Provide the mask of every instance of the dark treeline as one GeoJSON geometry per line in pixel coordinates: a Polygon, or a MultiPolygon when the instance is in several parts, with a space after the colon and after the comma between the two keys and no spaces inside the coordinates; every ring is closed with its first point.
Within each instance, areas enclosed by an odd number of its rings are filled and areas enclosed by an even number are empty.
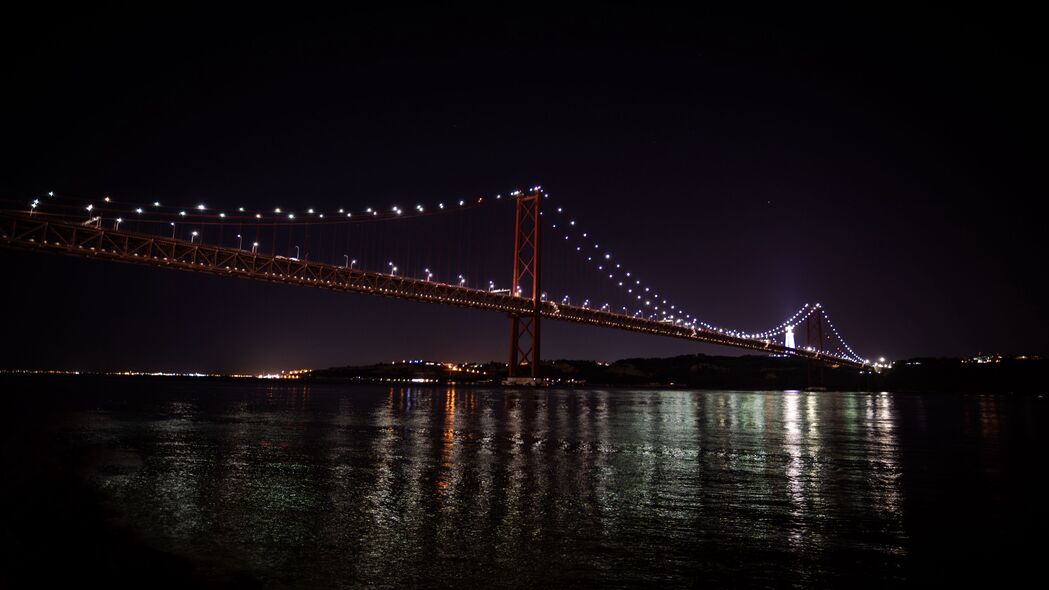
{"type": "MultiPolygon", "coordinates": [[[[896,363],[879,374],[841,367],[821,367],[796,359],[749,355],[735,357],[696,355],[687,355],[669,358],[630,358],[607,364],[593,361],[563,360],[543,362],[543,376],[551,379],[590,385],[673,386],[708,389],[803,389],[809,387],[825,387],[832,390],[871,390],[929,392],[998,392],[1043,393],[1048,390],[1049,360],[1033,358],[1002,358],[994,362],[978,363],[963,359],[935,358],[910,359],[896,363]]],[[[420,378],[461,382],[496,382],[506,376],[506,366],[500,362],[469,366],[478,373],[453,370],[438,364],[395,363],[363,366],[350,366],[314,371],[310,378],[323,381],[401,379],[420,378]]]]}

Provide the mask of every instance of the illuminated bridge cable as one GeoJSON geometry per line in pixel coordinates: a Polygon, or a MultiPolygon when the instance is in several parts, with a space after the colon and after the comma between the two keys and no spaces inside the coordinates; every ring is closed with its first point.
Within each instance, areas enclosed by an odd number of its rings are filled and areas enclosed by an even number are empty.
{"type": "MultiPolygon", "coordinates": [[[[336,266],[436,282],[455,287],[497,291],[506,284],[500,251],[498,225],[497,211],[488,204],[514,201],[520,190],[506,196],[485,197],[377,207],[290,210],[280,207],[269,209],[242,207],[223,209],[200,203],[179,207],[158,202],[124,203],[107,196],[85,199],[49,193],[33,199],[3,201],[5,208],[30,216],[120,232],[174,239],[198,245],[206,242],[238,252],[268,253],[279,259],[321,261],[336,266]],[[447,219],[443,228],[421,219],[438,216],[447,219]],[[402,221],[379,230],[371,221],[402,221]],[[476,214],[465,218],[463,212],[481,209],[480,225],[476,214]]],[[[751,341],[755,349],[811,318],[818,310],[840,347],[833,355],[860,363],[866,363],[845,340],[819,304],[805,305],[784,321],[771,328],[755,332],[725,328],[703,321],[646,281],[560,207],[543,206],[543,221],[553,232],[552,241],[570,249],[599,279],[596,294],[590,281],[583,290],[595,296],[572,298],[566,293],[544,298],[571,313],[572,308],[619,315],[625,323],[637,317],[673,328],[751,341]]],[[[571,273],[563,256],[553,268],[568,277],[571,273]]],[[[540,192],[545,200],[549,196],[538,186],[528,192],[540,192]]]]}

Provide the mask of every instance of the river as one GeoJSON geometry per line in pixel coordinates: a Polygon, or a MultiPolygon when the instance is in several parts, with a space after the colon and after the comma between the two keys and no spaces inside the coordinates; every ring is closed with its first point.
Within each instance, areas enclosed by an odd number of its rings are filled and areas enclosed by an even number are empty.
{"type": "Polygon", "coordinates": [[[10,541],[27,548],[14,567],[17,575],[46,581],[61,551],[86,553],[67,565],[133,585],[143,578],[201,585],[261,587],[686,587],[798,587],[897,586],[951,580],[1003,580],[1030,565],[1028,534],[1041,536],[1047,519],[1039,480],[1045,472],[1047,400],[1037,396],[629,389],[518,390],[430,386],[308,385],[281,382],[70,378],[11,381],[4,387],[12,404],[5,443],[6,488],[10,541]]]}

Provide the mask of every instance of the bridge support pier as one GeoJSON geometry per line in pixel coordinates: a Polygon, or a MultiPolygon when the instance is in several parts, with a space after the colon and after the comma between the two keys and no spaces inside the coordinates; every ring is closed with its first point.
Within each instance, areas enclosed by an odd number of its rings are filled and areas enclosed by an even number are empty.
{"type": "Polygon", "coordinates": [[[511,336],[508,369],[509,378],[523,377],[519,371],[527,365],[531,378],[536,379],[540,373],[540,315],[542,300],[540,277],[540,252],[541,208],[542,190],[535,189],[529,192],[517,195],[516,202],[513,279],[511,283],[511,294],[516,297],[527,297],[531,299],[531,312],[511,314],[511,336]]]}

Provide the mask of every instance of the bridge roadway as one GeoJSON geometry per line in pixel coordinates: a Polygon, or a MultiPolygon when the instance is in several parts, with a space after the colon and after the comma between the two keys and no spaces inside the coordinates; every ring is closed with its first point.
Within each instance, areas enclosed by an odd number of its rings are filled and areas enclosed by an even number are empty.
{"type": "MultiPolygon", "coordinates": [[[[89,258],[321,288],[523,315],[532,313],[532,299],[479,289],[272,255],[256,254],[245,250],[85,225],[21,211],[0,210],[0,246],[14,249],[70,255],[89,258]]],[[[867,368],[862,363],[821,352],[789,348],[771,341],[742,338],[717,332],[595,309],[543,301],[540,312],[543,318],[691,340],[808,359],[832,366],[867,368]]]]}

